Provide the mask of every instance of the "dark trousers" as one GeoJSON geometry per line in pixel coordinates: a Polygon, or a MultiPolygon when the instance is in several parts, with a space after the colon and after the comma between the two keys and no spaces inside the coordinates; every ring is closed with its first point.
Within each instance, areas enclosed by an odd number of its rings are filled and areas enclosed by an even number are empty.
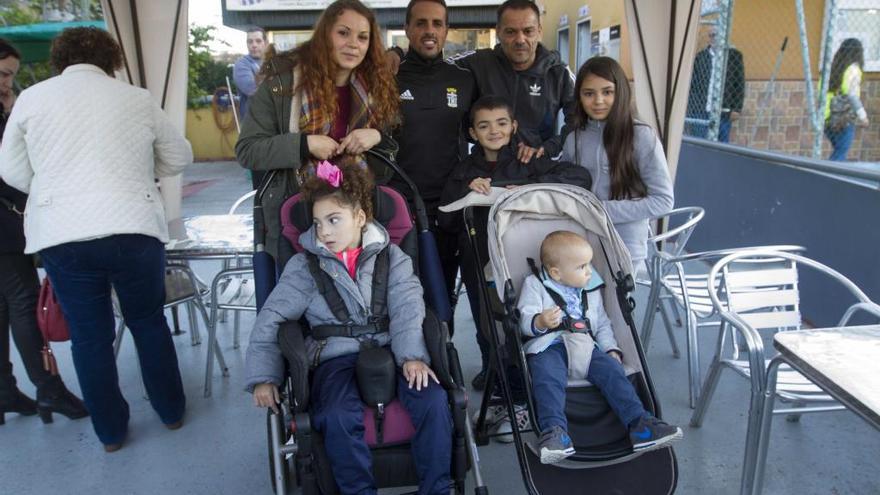
{"type": "MultiPolygon", "coordinates": [[[[567,353],[563,343],[555,343],[543,351],[528,356],[529,368],[532,379],[532,387],[539,428],[543,432],[555,426],[568,430],[565,412],[565,404],[568,369],[567,353]]],[[[629,427],[642,417],[647,414],[632,385],[626,377],[622,365],[614,358],[594,347],[586,378],[597,387],[625,427],[629,427]]]]}
{"type": "MultiPolygon", "coordinates": [[[[434,236],[438,251],[448,298],[453,311],[457,303],[457,298],[455,292],[455,284],[460,262],[458,240],[457,234],[448,232],[437,225],[436,212],[432,217],[429,212],[429,225],[434,236]]],[[[450,334],[454,333],[454,318],[449,322],[450,334]]]]}
{"type": "Polygon", "coordinates": [[[115,289],[126,324],[130,330],[136,347],[144,384],[153,407],[164,424],[171,424],[183,419],[185,400],[175,349],[164,314],[165,291],[164,284],[165,258],[164,247],[158,239],[142,235],[124,234],[88,241],[67,243],[45,249],[40,253],[70,329],[73,359],[85,402],[98,437],[105,444],[121,443],[125,438],[129,416],[129,407],[120,390],[113,347],[115,326],[111,300],[111,286],[115,289]]]}
{"type": "MultiPolygon", "coordinates": [[[[317,430],[322,433],[335,480],[343,494],[375,494],[376,489],[371,470],[371,453],[364,439],[364,405],[360,398],[355,375],[356,353],[327,360],[315,369],[311,389],[312,398],[311,415],[317,430]]],[[[452,436],[452,421],[445,390],[432,381],[420,391],[410,389],[402,374],[398,373],[397,397],[409,413],[416,432],[412,442],[412,451],[420,482],[419,495],[448,494],[450,487],[452,436]]]]}
{"type": "Polygon", "coordinates": [[[30,381],[39,389],[51,375],[43,368],[41,353],[43,339],[37,325],[36,312],[39,290],[39,279],[31,256],[22,254],[1,254],[0,259],[0,389],[13,387],[16,383],[12,373],[12,365],[10,361],[10,329],[30,381]]]}

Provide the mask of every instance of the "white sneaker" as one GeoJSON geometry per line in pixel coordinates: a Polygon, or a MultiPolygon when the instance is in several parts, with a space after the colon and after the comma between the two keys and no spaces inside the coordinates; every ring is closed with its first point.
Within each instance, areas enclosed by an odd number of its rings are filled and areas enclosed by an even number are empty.
{"type": "MultiPolygon", "coordinates": [[[[487,433],[492,434],[498,427],[500,422],[507,417],[506,407],[500,405],[488,406],[485,418],[487,426],[487,433]]],[[[479,417],[480,412],[479,408],[472,414],[472,424],[476,427],[479,417]]]]}
{"type": "MultiPolygon", "coordinates": [[[[500,419],[498,427],[495,433],[499,435],[493,438],[502,443],[512,443],[514,440],[511,421],[505,407],[503,418],[500,419]]],[[[521,432],[531,427],[528,409],[526,405],[515,404],[516,417],[518,428],[521,432]]]]}

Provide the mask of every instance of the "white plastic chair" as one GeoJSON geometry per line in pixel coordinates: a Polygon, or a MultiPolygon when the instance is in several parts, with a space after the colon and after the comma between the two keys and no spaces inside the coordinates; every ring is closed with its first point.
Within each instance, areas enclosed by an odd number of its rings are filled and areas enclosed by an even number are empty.
{"type": "MultiPolygon", "coordinates": [[[[866,311],[880,318],[880,306],[872,302],[855,284],[838,272],[818,262],[790,252],[761,249],[737,252],[724,257],[713,266],[708,275],[708,285],[714,287],[709,296],[723,323],[719,333],[715,354],[690,424],[694,427],[700,427],[724,367],[729,368],[750,381],[751,389],[742,491],[747,494],[751,486],[753,464],[758,448],[758,430],[766,385],[766,371],[769,361],[765,356],[762,333],[800,330],[803,326],[800,298],[798,268],[806,266],[820,273],[829,283],[827,289],[837,286],[847,291],[855,301],[844,314],[837,326],[846,326],[856,311],[866,311]]],[[[797,421],[802,413],[840,410],[844,408],[810,381],[787,366],[780,366],[775,393],[780,401],[792,404],[790,408],[774,410],[772,414],[786,414],[790,421],[797,421]]]]}

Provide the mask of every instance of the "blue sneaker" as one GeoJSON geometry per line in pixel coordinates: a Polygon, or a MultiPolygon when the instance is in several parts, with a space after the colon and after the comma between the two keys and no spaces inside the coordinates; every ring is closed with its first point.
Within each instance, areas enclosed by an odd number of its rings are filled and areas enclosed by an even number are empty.
{"type": "Polygon", "coordinates": [[[641,418],[635,426],[630,428],[629,434],[631,442],[633,446],[633,451],[646,451],[660,448],[683,437],[683,432],[679,427],[665,423],[655,417],[649,415],[641,418]]]}
{"type": "Polygon", "coordinates": [[[540,459],[542,464],[554,464],[574,454],[575,452],[571,439],[565,430],[558,426],[554,426],[549,430],[542,434],[539,446],[540,448],[540,459]]]}

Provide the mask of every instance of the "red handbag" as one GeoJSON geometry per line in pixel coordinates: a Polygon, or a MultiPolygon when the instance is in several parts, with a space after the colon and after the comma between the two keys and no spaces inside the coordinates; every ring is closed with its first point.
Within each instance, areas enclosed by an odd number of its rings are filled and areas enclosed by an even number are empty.
{"type": "Polygon", "coordinates": [[[48,343],[53,342],[62,342],[70,339],[68,326],[48,277],[45,277],[42,282],[37,305],[37,322],[44,339],[44,345],[42,351],[44,368],[53,375],[58,375],[56,360],[48,343]]]}

